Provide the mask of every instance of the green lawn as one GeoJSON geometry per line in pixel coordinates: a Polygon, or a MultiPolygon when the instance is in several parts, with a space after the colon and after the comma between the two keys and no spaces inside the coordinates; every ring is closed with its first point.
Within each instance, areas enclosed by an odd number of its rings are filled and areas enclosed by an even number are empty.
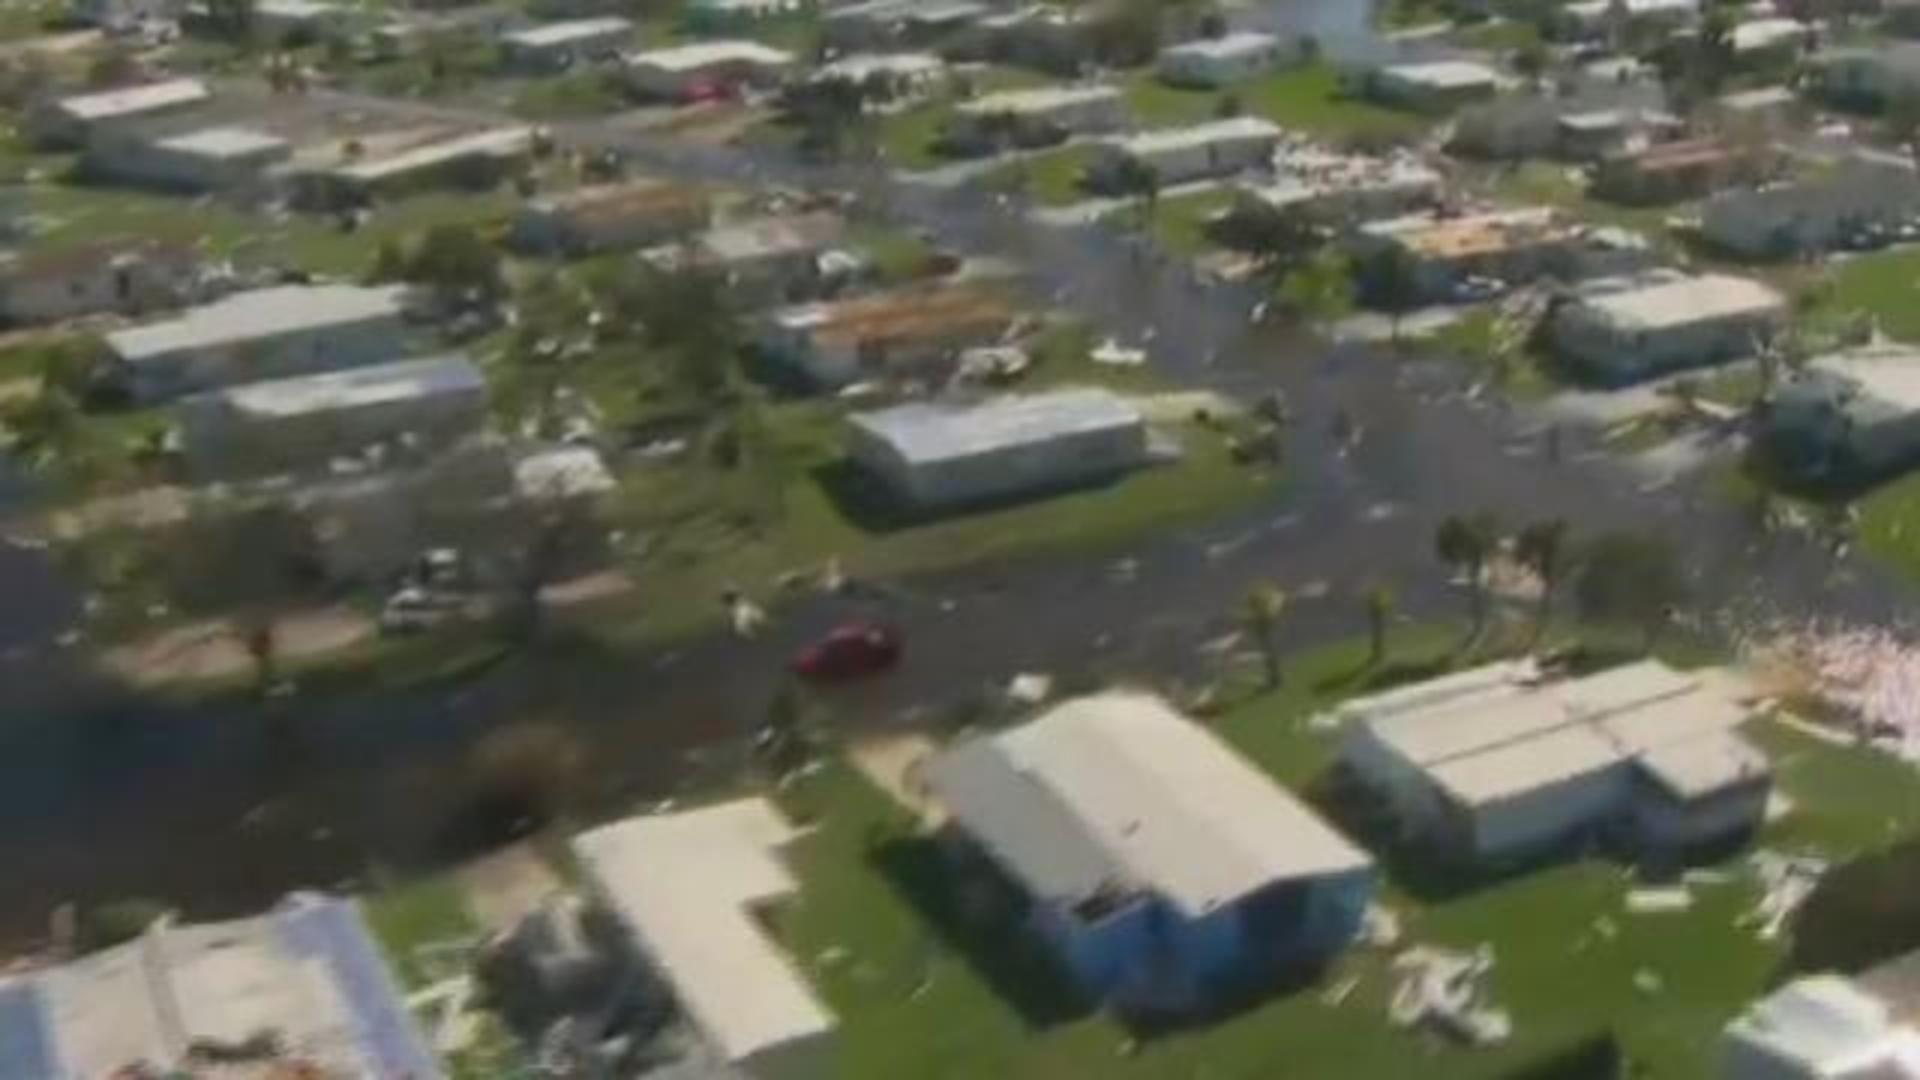
{"type": "Polygon", "coordinates": [[[1427,123],[1424,117],[1348,96],[1342,91],[1338,71],[1328,63],[1312,63],[1283,69],[1263,77],[1242,82],[1222,92],[1168,87],[1149,72],[1136,73],[1123,84],[1130,110],[1143,128],[1188,124],[1218,115],[1221,101],[1228,96],[1237,99],[1244,114],[1263,116],[1291,130],[1330,139],[1409,135],[1427,123]]]}
{"type": "Polygon", "coordinates": [[[1914,302],[1920,292],[1920,249],[1905,248],[1860,255],[1826,263],[1827,270],[1832,274],[1834,305],[1837,309],[1866,312],[1876,320],[1881,331],[1892,337],[1909,340],[1920,339],[1920,305],[1914,302]]]}
{"type": "Polygon", "coordinates": [[[1615,226],[1642,233],[1658,244],[1671,241],[1664,222],[1671,216],[1684,211],[1684,207],[1628,207],[1588,197],[1583,179],[1571,173],[1566,166],[1549,162],[1525,162],[1512,169],[1502,168],[1494,171],[1487,182],[1492,194],[1503,201],[1551,206],[1565,211],[1577,219],[1598,224],[1615,226]]]}
{"type": "MultiPolygon", "coordinates": [[[[420,946],[471,939],[480,932],[457,881],[451,876],[438,876],[379,891],[362,900],[362,912],[405,993],[433,985],[436,981],[466,972],[467,960],[455,951],[442,960],[425,960],[418,951],[420,946]]],[[[477,1018],[478,1030],[465,1049],[446,1061],[452,1080],[532,1080],[522,1052],[512,1035],[495,1015],[486,1012],[477,1018]]]]}
{"type": "Polygon", "coordinates": [[[1212,221],[1234,202],[1234,193],[1228,190],[1213,190],[1195,194],[1161,199],[1154,209],[1151,224],[1152,235],[1161,249],[1176,256],[1189,257],[1199,254],[1213,245],[1207,231],[1212,221]]]}
{"type": "MultiPolygon", "coordinates": [[[[1049,991],[1054,980],[1039,954],[1003,928],[957,916],[937,861],[912,837],[902,812],[850,770],[836,764],[785,792],[789,810],[816,826],[795,852],[802,896],[776,919],[778,931],[842,1020],[845,1078],[1110,1076],[1119,1080],[1203,1077],[1393,1080],[1414,1076],[1445,1080],[1499,1077],[1605,1029],[1614,1029],[1637,1077],[1691,1080],[1715,1074],[1716,1035],[1729,1016],[1766,988],[1782,951],[1735,924],[1753,902],[1753,888],[1736,872],[1725,883],[1696,886],[1694,908],[1678,915],[1629,915],[1622,906],[1631,883],[1616,865],[1590,859],[1559,864],[1479,889],[1422,902],[1391,879],[1381,895],[1402,917],[1405,940],[1466,949],[1489,943],[1497,956],[1490,993],[1514,1018],[1515,1036],[1497,1049],[1464,1049],[1388,1025],[1384,1006],[1393,986],[1384,955],[1357,946],[1319,986],[1278,996],[1217,1022],[1136,1043],[1120,1026],[1049,991]],[[1343,976],[1360,980],[1343,1005],[1324,1004],[1320,989],[1343,976]],[[827,950],[847,953],[842,962],[820,963],[827,950]]],[[[1753,733],[1778,759],[1780,786],[1800,809],[1767,831],[1765,844],[1844,856],[1920,826],[1920,775],[1881,756],[1832,746],[1763,720],[1753,733]]],[[[1363,643],[1345,642],[1290,658],[1284,689],[1243,700],[1214,721],[1217,730],[1288,787],[1303,788],[1321,773],[1334,754],[1334,736],[1309,730],[1306,716],[1367,683],[1363,643]]],[[[1393,647],[1395,662],[1416,671],[1448,662],[1453,630],[1403,626],[1393,647]]]]}
{"type": "MultiPolygon", "coordinates": [[[[878,122],[875,141],[889,163],[899,169],[920,170],[951,162],[936,150],[936,142],[952,116],[957,98],[943,98],[882,117],[878,122]]],[[[990,67],[970,75],[971,86],[979,94],[1044,84],[1047,80],[1032,72],[1012,68],[990,67]]]]}
{"type": "Polygon", "coordinates": [[[448,192],[425,194],[381,204],[361,228],[348,232],[327,218],[301,216],[272,220],[207,201],[145,193],[125,188],[46,184],[29,187],[26,205],[41,230],[33,243],[49,246],[125,238],[154,237],[198,243],[210,253],[286,263],[315,272],[351,275],[365,271],[380,241],[405,237],[436,224],[463,222],[484,226],[503,222],[518,199],[503,191],[480,193],[448,192]]]}
{"type": "Polygon", "coordinates": [[[1185,125],[1208,119],[1216,115],[1221,97],[1219,91],[1169,86],[1150,70],[1131,75],[1123,85],[1127,106],[1136,123],[1145,128],[1185,125]]]}
{"type": "Polygon", "coordinates": [[[1038,204],[1045,206],[1069,205],[1096,196],[1081,187],[1081,179],[1095,152],[1092,146],[1075,145],[1030,155],[998,167],[977,181],[980,186],[996,191],[1021,191],[1038,204]]]}
{"type": "Polygon", "coordinates": [[[1886,562],[1910,580],[1920,581],[1920,473],[1913,473],[1887,483],[1874,490],[1858,503],[1860,514],[1858,540],[1864,549],[1886,562]]]}
{"type": "Polygon", "coordinates": [[[1285,128],[1328,138],[1410,135],[1425,126],[1428,118],[1352,97],[1342,91],[1338,70],[1328,63],[1314,63],[1286,69],[1265,78],[1242,84],[1233,89],[1247,113],[1264,116],[1285,128]]]}
{"type": "MultiPolygon", "coordinates": [[[[729,584],[764,597],[774,579],[794,569],[816,568],[837,557],[851,574],[892,577],[1047,551],[1108,549],[1173,522],[1205,520],[1270,495],[1278,479],[1269,472],[1234,464],[1221,435],[1183,424],[1176,432],[1186,452],[1178,463],[1149,467],[1106,484],[928,520],[912,520],[873,505],[842,452],[843,422],[833,404],[810,401],[772,404],[763,409],[767,455],[762,466],[730,470],[694,461],[638,468],[623,476],[613,515],[635,535],[655,535],[658,541],[631,568],[646,602],[628,619],[613,618],[602,631],[620,639],[651,639],[698,628],[717,616],[716,598],[729,584]]],[[[1104,374],[1074,360],[1076,382],[1104,374]]],[[[1048,381],[1037,371],[1032,383],[1048,381]]]]}
{"type": "Polygon", "coordinates": [[[1437,331],[1417,340],[1451,358],[1465,363],[1491,381],[1503,392],[1518,400],[1538,400],[1550,396],[1562,387],[1561,381],[1554,376],[1550,359],[1531,348],[1506,346],[1507,352],[1502,357],[1497,318],[1493,310],[1483,307],[1472,311],[1437,331]]]}

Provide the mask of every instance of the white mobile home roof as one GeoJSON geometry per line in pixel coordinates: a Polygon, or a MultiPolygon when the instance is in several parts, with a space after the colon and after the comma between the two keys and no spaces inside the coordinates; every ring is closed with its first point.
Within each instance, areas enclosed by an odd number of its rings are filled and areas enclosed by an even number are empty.
{"type": "MultiPolygon", "coordinates": [[[[1657,661],[1646,661],[1558,682],[1529,684],[1522,678],[1507,680],[1497,668],[1480,669],[1436,682],[1442,684],[1419,700],[1389,699],[1370,715],[1366,698],[1340,714],[1351,722],[1366,723],[1374,739],[1463,801],[1474,803],[1496,801],[1629,760],[1645,762],[1650,774],[1684,796],[1715,790],[1749,775],[1754,754],[1733,732],[1752,715],[1730,686],[1674,670],[1657,661]]],[[[1421,684],[1397,692],[1410,695],[1425,688],[1421,684]]]]}
{"type": "Polygon", "coordinates": [[[845,80],[858,82],[879,75],[905,79],[924,78],[936,75],[946,69],[946,62],[936,55],[916,52],[912,53],[863,53],[848,55],[816,68],[813,75],[814,80],[845,80]]]}
{"type": "Polygon", "coordinates": [[[1428,711],[1469,701],[1483,701],[1520,692],[1523,686],[1538,678],[1538,666],[1530,659],[1500,661],[1345,701],[1335,711],[1344,720],[1379,721],[1414,711],[1428,711]]]}
{"type": "Polygon", "coordinates": [[[167,319],[109,333],[105,339],[115,356],[133,363],[150,356],[171,354],[185,350],[218,347],[295,332],[401,316],[402,287],[364,287],[345,285],[288,285],[237,293],[167,319]]]}
{"type": "Polygon", "coordinates": [[[290,146],[287,140],[260,130],[241,126],[216,126],[200,129],[162,140],[157,145],[170,150],[212,158],[229,158],[277,150],[290,146]]]}
{"type": "Polygon", "coordinates": [[[1643,287],[1586,297],[1580,302],[1603,322],[1623,331],[1648,331],[1722,318],[1779,311],[1786,304],[1780,294],[1758,281],[1729,275],[1709,274],[1670,280],[1643,287]]]}
{"type": "Polygon", "coordinates": [[[148,112],[201,102],[211,98],[210,91],[198,79],[179,78],[164,81],[65,98],[59,102],[59,108],[79,120],[93,121],[140,115],[148,112]]]}
{"type": "Polygon", "coordinates": [[[956,112],[977,115],[1044,113],[1057,109],[1068,108],[1100,101],[1118,100],[1122,94],[1118,88],[1108,85],[1078,85],[1074,86],[1052,86],[998,91],[958,104],[956,112]]]}
{"type": "Polygon", "coordinates": [[[1689,800],[1723,790],[1740,781],[1768,775],[1772,769],[1765,754],[1738,735],[1729,731],[1665,743],[1642,752],[1635,760],[1642,769],[1677,798],[1689,800]]]}
{"type": "Polygon", "coordinates": [[[342,176],[363,181],[376,181],[472,155],[511,156],[527,152],[533,144],[533,129],[527,126],[490,129],[430,142],[388,156],[344,166],[336,171],[342,176]]]}
{"type": "Polygon", "coordinates": [[[1482,805],[1503,800],[1616,766],[1626,757],[1614,744],[1587,726],[1563,726],[1433,765],[1429,775],[1455,797],[1468,805],[1482,805]]]}
{"type": "Polygon", "coordinates": [[[515,31],[502,35],[503,42],[514,46],[534,48],[562,45],[578,41],[586,41],[630,32],[634,27],[630,20],[615,16],[605,16],[547,23],[515,31]]]}
{"type": "MultiPolygon", "coordinates": [[[[1150,889],[1192,916],[1203,914],[1272,883],[1363,869],[1371,864],[1368,856],[1202,727],[1150,695],[1115,692],[1078,699],[1056,707],[1034,721],[992,737],[996,749],[1021,776],[1044,788],[1059,812],[1067,814],[1135,886],[1150,889]]],[[[939,791],[938,764],[929,777],[939,791]]],[[[977,835],[993,850],[996,837],[977,835]]]]}
{"type": "Polygon", "coordinates": [[[1278,43],[1277,38],[1268,34],[1249,31],[1236,31],[1217,38],[1193,40],[1170,46],[1160,52],[1161,58],[1176,58],[1189,56],[1215,58],[1232,58],[1244,55],[1261,53],[1276,48],[1278,43]]]}
{"type": "Polygon", "coordinates": [[[1887,341],[1812,358],[1807,365],[1809,371],[1839,378],[1857,387],[1860,393],[1898,412],[1920,411],[1920,349],[1887,341]]]}
{"type": "Polygon", "coordinates": [[[1500,78],[1495,71],[1480,63],[1461,60],[1441,60],[1436,61],[1391,65],[1384,69],[1384,74],[1404,83],[1442,89],[1459,89],[1496,83],[1500,78]]]}
{"type": "Polygon", "coordinates": [[[978,405],[915,403],[854,415],[849,422],[891,445],[909,463],[925,463],[973,456],[1012,446],[1026,445],[1069,434],[1142,424],[1142,414],[1127,400],[1108,391],[1088,388],[999,398],[978,405]]]}
{"type": "Polygon", "coordinates": [[[755,921],[754,909],[794,895],[799,889],[778,853],[796,834],[765,799],[755,797],[679,813],[632,818],[580,834],[573,843],[584,871],[645,950],[689,1016],[727,1061],[737,1062],[785,1045],[816,1039],[831,1032],[836,1023],[796,968],[755,921]]]}
{"type": "Polygon", "coordinates": [[[285,417],[366,407],[389,402],[484,390],[486,383],[480,372],[464,355],[448,354],[306,376],[252,383],[220,391],[218,395],[236,410],[256,417],[285,417]]]}
{"type": "Polygon", "coordinates": [[[790,64],[794,58],[792,54],[754,41],[738,40],[714,40],[631,54],[627,59],[628,63],[648,66],[667,71],[696,71],[713,64],[741,61],[776,66],[790,64]]]}
{"type": "Polygon", "coordinates": [[[1165,128],[1113,140],[1113,144],[1129,154],[1144,157],[1229,140],[1268,138],[1278,140],[1282,129],[1259,117],[1242,116],[1223,119],[1181,127],[1165,128]]]}

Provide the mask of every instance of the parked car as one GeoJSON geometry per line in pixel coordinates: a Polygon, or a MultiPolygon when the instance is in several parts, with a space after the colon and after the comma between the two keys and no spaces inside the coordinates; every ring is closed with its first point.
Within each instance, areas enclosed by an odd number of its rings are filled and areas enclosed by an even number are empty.
{"type": "Polygon", "coordinates": [[[836,627],[820,640],[804,649],[793,660],[791,666],[795,675],[814,680],[838,680],[868,677],[886,672],[897,666],[903,654],[903,644],[897,629],[882,624],[856,621],[836,627]]]}

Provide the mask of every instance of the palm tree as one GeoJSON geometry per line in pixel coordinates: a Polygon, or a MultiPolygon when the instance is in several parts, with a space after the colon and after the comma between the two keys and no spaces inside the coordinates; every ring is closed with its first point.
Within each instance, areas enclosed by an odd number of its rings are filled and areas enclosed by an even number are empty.
{"type": "Polygon", "coordinates": [[[1530,524],[1519,533],[1515,540],[1515,557],[1539,579],[1540,591],[1535,612],[1533,640],[1537,642],[1544,633],[1551,615],[1554,597],[1564,572],[1567,555],[1568,523],[1562,519],[1547,519],[1530,524]]]}
{"type": "Polygon", "coordinates": [[[1269,583],[1255,586],[1247,594],[1244,604],[1244,616],[1247,629],[1260,649],[1265,669],[1266,684],[1269,689],[1277,688],[1281,684],[1283,675],[1276,638],[1277,629],[1289,599],[1284,589],[1269,583]]]}
{"type": "Polygon", "coordinates": [[[1384,583],[1376,583],[1368,588],[1363,595],[1369,631],[1369,667],[1376,667],[1385,662],[1388,649],[1388,633],[1397,603],[1397,598],[1391,586],[1384,583]]]}
{"type": "Polygon", "coordinates": [[[1469,642],[1477,641],[1484,630],[1487,614],[1485,570],[1499,540],[1498,520],[1490,513],[1482,512],[1468,516],[1450,516],[1442,521],[1435,531],[1435,551],[1440,561],[1466,576],[1470,619],[1469,642]]]}

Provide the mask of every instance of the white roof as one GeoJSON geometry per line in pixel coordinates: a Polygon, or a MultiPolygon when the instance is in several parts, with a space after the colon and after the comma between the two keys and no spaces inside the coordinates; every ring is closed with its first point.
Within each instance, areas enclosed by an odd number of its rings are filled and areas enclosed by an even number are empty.
{"type": "Polygon", "coordinates": [[[1538,667],[1531,658],[1501,661],[1419,682],[1411,683],[1343,702],[1334,710],[1342,721],[1379,721],[1416,711],[1425,711],[1519,693],[1538,677],[1538,667]]]}
{"type": "MultiPolygon", "coordinates": [[[[1624,0],[1624,8],[1630,16],[1644,16],[1660,14],[1685,14],[1698,10],[1698,0],[1624,0]]],[[[1587,20],[1597,19],[1607,15],[1614,0],[1579,0],[1565,6],[1564,10],[1568,15],[1587,20]]]]}
{"type": "Polygon", "coordinates": [[[909,463],[920,464],[964,458],[1082,433],[1143,425],[1142,413],[1121,396],[1098,388],[1079,388],[1027,395],[1008,395],[977,404],[917,402],[851,416],[849,423],[889,445],[909,463]]]}
{"type": "Polygon", "coordinates": [[[1109,144],[1128,154],[1143,157],[1232,140],[1278,140],[1282,133],[1279,127],[1259,117],[1241,116],[1210,121],[1183,127],[1164,128],[1109,140],[1109,144]]]}
{"type": "Polygon", "coordinates": [[[77,119],[91,121],[120,118],[202,102],[210,98],[211,94],[207,87],[197,79],[178,78],[147,84],[64,98],[58,103],[61,110],[77,119]]]}
{"type": "Polygon", "coordinates": [[[172,151],[215,158],[227,158],[280,150],[291,146],[288,141],[273,134],[249,127],[229,125],[203,128],[161,140],[157,145],[172,151]]]}
{"type": "Polygon", "coordinates": [[[815,68],[813,77],[817,80],[839,80],[860,81],[876,75],[885,75],[900,78],[927,77],[946,70],[946,61],[930,53],[913,52],[880,54],[864,53],[849,55],[815,68]]]}
{"type": "Polygon", "coordinates": [[[1878,1080],[1913,1080],[1920,1077],[1920,1040],[1911,1029],[1895,1023],[1886,1004],[1841,975],[1825,974],[1797,979],[1757,1002],[1727,1027],[1727,1038],[1732,1043],[1753,1048],[1772,1059],[1797,1065],[1793,1072],[1806,1077],[1872,1077],[1878,1080]]]}
{"type": "Polygon", "coordinates": [[[1384,68],[1382,73],[1398,81],[1442,89],[1455,89],[1494,84],[1499,81],[1498,73],[1484,64],[1463,60],[1438,60],[1432,61],[1390,65],[1384,68]]]}
{"type": "Polygon", "coordinates": [[[1272,35],[1249,31],[1235,31],[1216,38],[1199,39],[1169,46],[1160,51],[1161,58],[1177,58],[1189,56],[1213,58],[1231,58],[1270,51],[1278,48],[1278,39],[1272,35]]]}
{"type": "Polygon", "coordinates": [[[1841,379],[1857,387],[1859,392],[1875,399],[1890,408],[1902,413],[1920,411],[1920,349],[1895,342],[1883,342],[1815,357],[1808,362],[1807,370],[1841,379]]]}
{"type": "Polygon", "coordinates": [[[512,156],[528,152],[533,143],[533,129],[529,127],[505,127],[484,130],[425,143],[391,155],[343,166],[335,170],[340,176],[363,181],[374,181],[420,169],[431,168],[451,160],[469,156],[512,156]]]}
{"type": "Polygon", "coordinates": [[[1366,724],[1374,739],[1461,799],[1473,803],[1496,800],[1627,761],[1642,761],[1653,776],[1684,797],[1715,791],[1751,775],[1755,762],[1765,759],[1732,733],[1752,715],[1729,687],[1649,660],[1559,682],[1529,682],[1530,670],[1492,665],[1350,703],[1335,713],[1348,722],[1366,724]]]}
{"type": "Polygon", "coordinates": [[[1721,791],[1745,780],[1770,775],[1771,767],[1766,754],[1733,732],[1722,732],[1662,743],[1640,752],[1635,759],[1642,769],[1677,798],[1690,800],[1721,791]]]}
{"type": "Polygon", "coordinates": [[[292,21],[316,20],[331,17],[344,11],[343,5],[322,0],[256,0],[256,13],[275,18],[292,21]]]}
{"type": "Polygon", "coordinates": [[[615,16],[604,16],[546,23],[502,34],[502,41],[513,46],[535,48],[562,45],[578,41],[617,36],[632,32],[633,24],[630,20],[615,16]]]}
{"type": "Polygon", "coordinates": [[[1102,101],[1119,101],[1121,91],[1114,86],[1102,84],[1081,85],[1049,86],[1007,90],[986,94],[959,104],[955,111],[965,114],[977,115],[1043,113],[1058,109],[1070,108],[1102,101]]]}
{"type": "Polygon", "coordinates": [[[790,65],[794,59],[791,53],[749,40],[712,40],[631,54],[625,59],[629,65],[641,65],[673,72],[696,71],[711,65],[740,62],[776,66],[790,65]]]}
{"type": "Polygon", "coordinates": [[[105,340],[116,357],[128,362],[195,349],[213,348],[340,325],[350,325],[378,319],[399,319],[404,289],[396,286],[368,287],[335,284],[279,286],[237,293],[162,320],[108,333],[105,340]]]}
{"type": "MultiPolygon", "coordinates": [[[[216,923],[176,926],[162,919],[129,943],[64,964],[0,980],[0,1075],[21,1080],[93,1080],[141,1063],[165,1071],[184,1066],[196,1042],[239,1043],[262,1032],[274,1033],[281,1044],[280,1065],[297,1058],[337,1076],[410,1076],[433,1080],[442,1074],[405,1012],[405,1005],[351,901],[299,895],[267,915],[216,923]]],[[[262,1061],[243,1075],[265,1075],[274,1063],[262,1061]]]]}
{"type": "Polygon", "coordinates": [[[1428,774],[1459,801],[1476,806],[1502,801],[1573,778],[1617,767],[1626,759],[1617,746],[1586,726],[1560,726],[1436,764],[1428,774]]]}
{"type": "Polygon", "coordinates": [[[1020,771],[1048,789],[1132,879],[1194,916],[1276,882],[1347,872],[1370,866],[1369,857],[1208,731],[1151,695],[1113,692],[1066,702],[1035,720],[993,738],[1020,771]]]}
{"type": "Polygon", "coordinates": [[[1782,296],[1770,287],[1753,279],[1719,274],[1683,276],[1641,287],[1584,297],[1578,305],[1605,324],[1624,332],[1654,330],[1744,315],[1761,315],[1781,311],[1786,304],[1782,296]]]}
{"type": "Polygon", "coordinates": [[[1669,700],[1691,692],[1700,686],[1699,677],[1678,671],[1659,660],[1648,659],[1603,670],[1557,685],[1555,693],[1575,715],[1596,719],[1658,701],[1669,700]]]}
{"type": "Polygon", "coordinates": [[[1810,37],[1813,29],[1807,24],[1794,19],[1781,17],[1754,20],[1740,23],[1733,27],[1730,34],[1731,43],[1736,52],[1766,48],[1783,42],[1810,37]]]}
{"type": "Polygon", "coordinates": [[[369,407],[387,403],[453,394],[484,392],[487,383],[477,368],[463,355],[451,354],[361,367],[328,373],[251,383],[219,391],[216,396],[236,411],[258,418],[280,418],[369,407]]]}
{"type": "Polygon", "coordinates": [[[714,1047],[728,1062],[738,1062],[764,1051],[829,1035],[836,1022],[797,969],[755,921],[757,908],[794,896],[799,888],[778,854],[797,834],[764,798],[753,797],[686,812],[632,818],[583,833],[572,842],[583,870],[671,986],[680,1005],[714,1047]]]}

